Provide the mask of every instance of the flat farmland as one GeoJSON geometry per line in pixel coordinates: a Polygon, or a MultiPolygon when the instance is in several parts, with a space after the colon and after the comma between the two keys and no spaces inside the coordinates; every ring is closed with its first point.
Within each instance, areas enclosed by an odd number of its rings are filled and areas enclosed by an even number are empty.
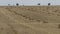
{"type": "Polygon", "coordinates": [[[60,34],[60,6],[0,6],[0,34],[60,34]]]}

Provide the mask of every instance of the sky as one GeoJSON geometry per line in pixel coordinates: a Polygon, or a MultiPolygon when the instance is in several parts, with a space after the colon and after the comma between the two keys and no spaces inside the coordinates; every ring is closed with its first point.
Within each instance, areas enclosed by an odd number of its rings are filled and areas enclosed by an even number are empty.
{"type": "Polygon", "coordinates": [[[0,0],[0,5],[9,5],[7,4],[16,5],[14,4],[19,3],[21,5],[37,5],[37,3],[40,3],[42,5],[48,5],[46,4],[51,3],[51,5],[60,5],[60,0],[0,0]]]}

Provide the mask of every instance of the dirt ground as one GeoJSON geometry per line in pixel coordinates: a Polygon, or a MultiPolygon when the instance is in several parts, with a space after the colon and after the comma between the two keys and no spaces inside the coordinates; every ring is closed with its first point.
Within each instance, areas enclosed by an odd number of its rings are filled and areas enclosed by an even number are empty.
{"type": "Polygon", "coordinates": [[[0,34],[60,34],[60,26],[59,28],[60,20],[60,6],[0,6],[0,34]]]}

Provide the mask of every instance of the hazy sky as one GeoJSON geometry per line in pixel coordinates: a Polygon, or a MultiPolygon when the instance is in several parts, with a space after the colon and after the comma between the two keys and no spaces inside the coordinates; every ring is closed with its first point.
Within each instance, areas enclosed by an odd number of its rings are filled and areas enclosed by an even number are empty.
{"type": "Polygon", "coordinates": [[[4,5],[11,4],[16,4],[16,3],[28,5],[31,4],[29,5],[34,4],[41,3],[41,5],[48,5],[46,4],[51,3],[53,5],[60,5],[60,0],[0,0],[0,5],[4,5]]]}

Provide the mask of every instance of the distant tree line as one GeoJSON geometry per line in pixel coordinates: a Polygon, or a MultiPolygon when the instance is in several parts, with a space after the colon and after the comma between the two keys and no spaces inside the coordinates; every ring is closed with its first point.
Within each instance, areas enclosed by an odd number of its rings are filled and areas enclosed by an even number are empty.
{"type": "MultiPolygon", "coordinates": [[[[52,3],[48,3],[48,6],[52,5],[50,4],[52,3]]],[[[36,4],[39,5],[40,5],[40,3],[36,4]]]]}
{"type": "MultiPolygon", "coordinates": [[[[19,3],[16,3],[16,6],[19,6],[19,3]]],[[[52,5],[50,4],[52,3],[48,3],[48,6],[52,5]]],[[[42,5],[39,3],[37,3],[37,5],[42,5]]],[[[7,5],[10,6],[10,4],[7,5]]]]}

